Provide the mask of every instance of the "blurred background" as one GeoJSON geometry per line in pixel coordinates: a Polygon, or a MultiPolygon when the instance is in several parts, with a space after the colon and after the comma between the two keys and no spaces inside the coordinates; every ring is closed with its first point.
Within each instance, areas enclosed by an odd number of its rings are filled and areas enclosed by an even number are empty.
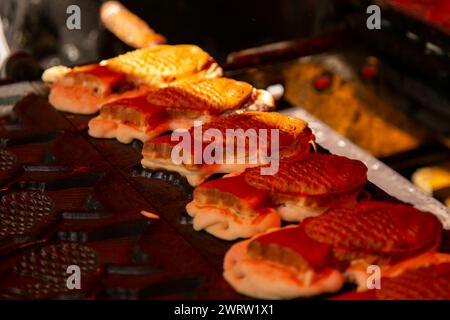
{"type": "MultiPolygon", "coordinates": [[[[261,0],[249,0],[245,1],[225,0],[210,1],[204,0],[191,1],[175,0],[164,1],[152,0],[123,0],[122,4],[145,20],[156,30],[167,37],[170,43],[195,43],[204,48],[219,60],[223,60],[229,52],[267,43],[301,37],[309,37],[323,33],[326,28],[333,28],[341,15],[338,11],[347,6],[336,6],[335,1],[327,0],[320,1],[308,0],[304,1],[286,0],[275,1],[261,0]]],[[[122,52],[128,49],[100,24],[98,14],[102,1],[96,0],[2,0],[0,6],[4,32],[11,50],[27,49],[44,63],[59,61],[65,64],[77,64],[90,62],[122,52]],[[66,8],[73,3],[80,7],[82,16],[81,23],[81,30],[70,30],[65,27],[67,17],[66,8]]]]}
{"type": "MultiPolygon", "coordinates": [[[[172,44],[191,43],[199,45],[213,56],[223,65],[227,75],[264,88],[275,84],[282,88],[278,108],[300,107],[306,110],[387,164],[427,192],[450,206],[450,0],[402,0],[380,1],[332,0],[248,0],[182,1],[122,0],[122,4],[140,17],[172,44]],[[381,8],[381,29],[367,29],[367,7],[374,4],[381,8]]],[[[103,26],[99,18],[99,9],[103,1],[91,0],[1,0],[0,5],[0,59],[4,81],[9,82],[38,79],[43,69],[60,64],[71,66],[95,62],[124,52],[131,49],[103,26]],[[67,6],[77,4],[81,10],[81,30],[69,30],[66,26],[67,6]]]]}

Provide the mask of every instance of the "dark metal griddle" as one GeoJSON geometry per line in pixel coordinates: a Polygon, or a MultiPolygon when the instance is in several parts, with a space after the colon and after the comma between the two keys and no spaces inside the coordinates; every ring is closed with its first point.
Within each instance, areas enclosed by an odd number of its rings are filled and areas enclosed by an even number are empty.
{"type": "MultiPolygon", "coordinates": [[[[139,167],[141,144],[124,145],[114,140],[101,140],[89,138],[86,131],[88,116],[76,116],[58,112],[49,105],[45,97],[31,95],[18,102],[10,116],[2,120],[1,133],[2,153],[9,155],[0,167],[1,201],[0,213],[3,224],[8,220],[6,229],[2,224],[0,245],[0,297],[6,299],[70,298],[83,299],[243,299],[222,278],[222,261],[225,253],[232,243],[216,239],[205,232],[193,231],[190,217],[185,213],[184,206],[190,198],[192,190],[181,176],[167,172],[150,172],[139,167]],[[67,265],[78,264],[82,269],[82,290],[68,290],[65,285],[67,265]],[[150,220],[140,214],[141,209],[161,214],[160,220],[150,220]],[[14,215],[19,217],[13,221],[7,217],[14,215]]],[[[360,196],[391,201],[396,201],[369,182],[360,196]]],[[[444,241],[443,250],[448,251],[448,241],[444,241]]]]}

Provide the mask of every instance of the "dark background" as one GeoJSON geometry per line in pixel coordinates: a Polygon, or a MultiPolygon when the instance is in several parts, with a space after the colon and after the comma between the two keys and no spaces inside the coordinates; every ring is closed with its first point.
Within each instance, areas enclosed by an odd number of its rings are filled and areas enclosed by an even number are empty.
{"type": "MultiPolygon", "coordinates": [[[[208,51],[221,62],[229,52],[276,41],[317,36],[331,30],[341,23],[340,18],[347,9],[346,1],[322,0],[281,0],[277,1],[265,0],[199,0],[195,1],[175,0],[122,0],[123,4],[146,21],[158,32],[166,36],[170,43],[194,43],[208,51]]],[[[72,65],[96,61],[100,58],[109,57],[129,49],[100,25],[98,17],[99,8],[102,2],[98,0],[1,0],[0,10],[8,42],[13,51],[24,49],[38,58],[44,66],[60,63],[72,65]],[[72,4],[78,4],[81,9],[81,30],[67,30],[66,25],[67,14],[65,9],[72,4]],[[74,45],[77,53],[73,53],[74,45]]]]}

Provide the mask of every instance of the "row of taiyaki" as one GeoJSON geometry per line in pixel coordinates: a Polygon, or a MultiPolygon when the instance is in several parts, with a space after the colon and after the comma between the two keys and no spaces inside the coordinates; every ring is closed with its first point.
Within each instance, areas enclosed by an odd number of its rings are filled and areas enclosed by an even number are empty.
{"type": "MultiPolygon", "coordinates": [[[[264,164],[260,156],[255,163],[233,164],[195,164],[183,162],[176,165],[172,161],[170,152],[174,145],[169,136],[161,134],[178,129],[192,129],[195,120],[199,120],[209,128],[234,129],[278,129],[280,133],[280,156],[307,153],[315,138],[304,121],[269,111],[276,109],[274,100],[269,92],[255,88],[250,84],[221,76],[222,70],[212,57],[195,45],[157,45],[150,48],[138,49],[94,65],[71,68],[58,66],[44,72],[43,79],[52,88],[48,100],[58,110],[81,114],[98,114],[89,121],[89,134],[96,138],[115,138],[123,143],[129,143],[135,139],[144,142],[142,165],[150,169],[164,169],[177,172],[186,177],[191,185],[196,186],[215,173],[230,173],[239,172],[248,167],[264,164]]],[[[202,144],[201,153],[206,145],[202,144]]],[[[236,153],[235,158],[241,157],[236,153]]]]}
{"type": "MultiPolygon", "coordinates": [[[[187,206],[187,212],[193,217],[195,230],[204,230],[222,239],[252,238],[232,246],[224,259],[224,278],[239,292],[256,298],[285,298],[304,297],[339,291],[345,281],[355,281],[362,289],[367,277],[365,268],[370,264],[379,264],[387,277],[403,276],[405,270],[427,268],[436,274],[436,266],[447,266],[450,260],[448,256],[434,253],[440,242],[442,225],[430,214],[420,212],[407,206],[368,202],[357,204],[357,197],[367,180],[366,167],[361,162],[333,155],[310,153],[315,138],[304,121],[269,111],[276,107],[269,92],[253,88],[250,84],[222,77],[222,70],[210,56],[198,47],[189,45],[160,45],[151,48],[136,50],[98,64],[71,69],[62,67],[53,68],[44,73],[44,80],[51,83],[50,103],[58,109],[75,113],[94,114],[100,111],[89,123],[89,135],[98,138],[115,138],[124,144],[136,139],[144,142],[142,165],[147,168],[175,171],[186,177],[191,185],[196,186],[192,201],[187,206]],[[173,163],[172,152],[176,143],[165,132],[183,128],[192,133],[195,119],[205,123],[204,129],[213,128],[222,133],[228,129],[279,129],[279,167],[276,175],[262,176],[259,168],[268,164],[263,161],[252,163],[229,162],[222,164],[196,163],[192,161],[193,153],[186,155],[180,163],[173,163]],[[228,177],[202,183],[215,173],[229,173],[228,177]],[[299,225],[280,229],[281,220],[289,222],[303,222],[299,225]]],[[[441,282],[433,293],[437,298],[449,281],[441,282]]],[[[201,137],[201,154],[208,146],[209,140],[201,137]]],[[[241,156],[251,158],[247,147],[242,154],[235,154],[235,160],[241,156]]],[[[225,148],[234,138],[218,142],[225,148]]],[[[392,281],[394,290],[406,290],[392,281]]],[[[449,274],[446,267],[444,277],[449,274]]]]}

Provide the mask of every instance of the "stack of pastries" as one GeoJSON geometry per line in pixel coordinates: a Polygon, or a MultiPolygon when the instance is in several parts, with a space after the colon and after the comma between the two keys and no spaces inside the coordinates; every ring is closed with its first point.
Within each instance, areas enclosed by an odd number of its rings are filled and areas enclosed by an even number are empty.
{"type": "Polygon", "coordinates": [[[97,64],[82,67],[53,69],[44,74],[44,79],[51,84],[50,103],[58,110],[75,113],[96,115],[89,121],[89,134],[95,138],[114,138],[123,143],[129,143],[135,139],[143,141],[142,166],[151,170],[166,170],[180,173],[195,188],[192,200],[185,209],[193,219],[193,228],[224,240],[245,239],[232,245],[224,258],[224,278],[237,292],[251,297],[269,299],[289,299],[338,292],[345,282],[356,283],[360,292],[366,290],[367,268],[374,264],[379,267],[388,287],[378,293],[351,293],[341,298],[381,298],[426,297],[448,298],[450,255],[435,253],[440,243],[442,226],[432,214],[419,211],[407,205],[361,200],[367,180],[367,168],[362,162],[337,155],[317,153],[312,131],[304,121],[273,112],[276,104],[269,92],[255,88],[247,83],[223,77],[221,68],[205,51],[193,45],[158,45],[151,48],[139,49],[97,64]],[[417,279],[424,272],[431,277],[443,277],[436,286],[411,296],[402,285],[403,277],[417,279]],[[169,131],[188,134],[188,145],[198,146],[201,155],[208,153],[220,162],[197,161],[197,151],[180,149],[169,131]],[[259,134],[264,130],[277,133],[265,135],[265,143],[254,149],[246,141],[251,130],[259,134]],[[222,138],[194,134],[199,128],[195,121],[203,122],[202,131],[212,130],[222,138]],[[236,151],[234,143],[243,138],[244,147],[236,151]],[[233,151],[229,156],[216,151],[229,149],[233,151]],[[210,179],[214,174],[227,174],[219,179],[210,179]],[[233,130],[235,135],[228,136],[228,130],[233,130]],[[180,160],[174,161],[174,154],[178,154],[180,160]]]}

